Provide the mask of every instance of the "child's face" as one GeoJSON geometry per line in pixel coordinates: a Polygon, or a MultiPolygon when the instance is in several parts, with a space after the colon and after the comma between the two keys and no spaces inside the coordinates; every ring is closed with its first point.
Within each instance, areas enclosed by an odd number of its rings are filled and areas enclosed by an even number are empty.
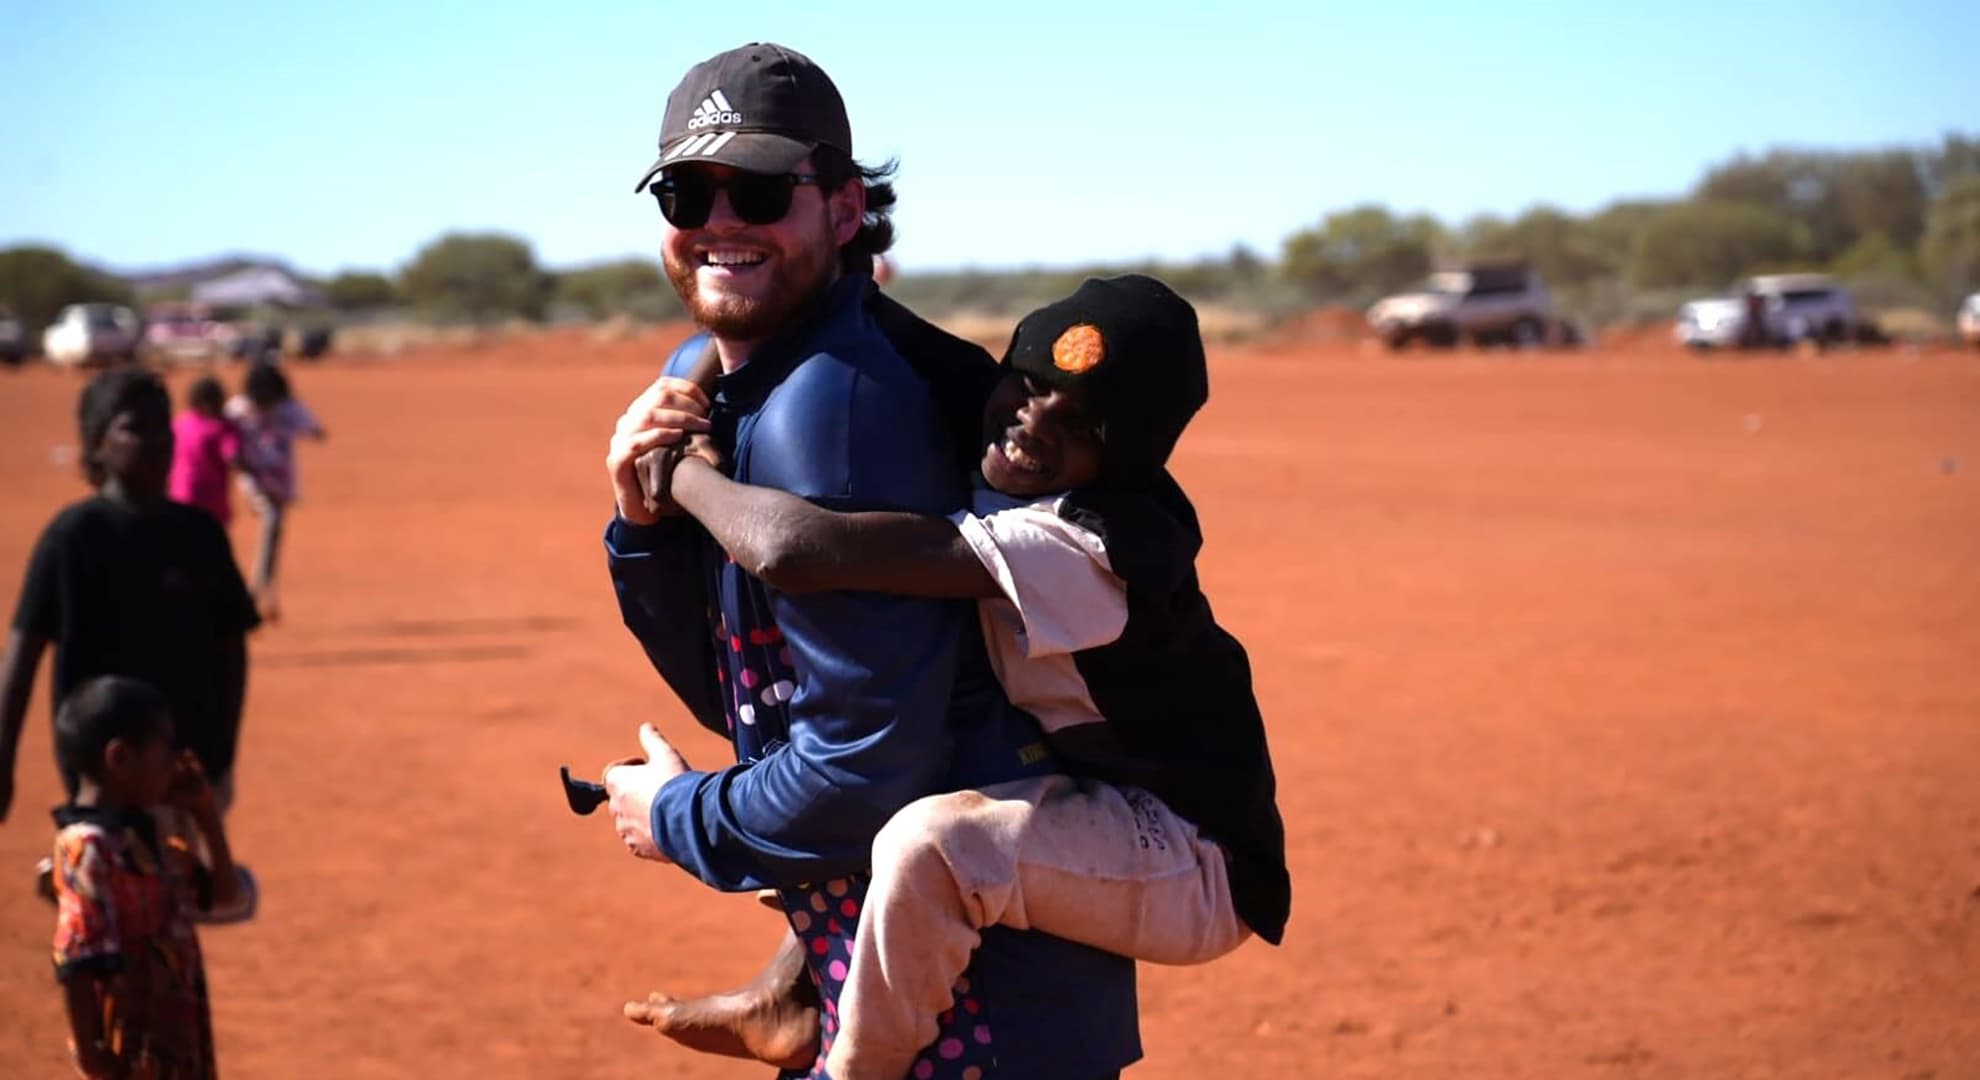
{"type": "Polygon", "coordinates": [[[1033,497],[1071,490],[1092,482],[1100,473],[1102,442],[1098,428],[1085,414],[1083,396],[1075,389],[1048,387],[1016,372],[1007,372],[992,394],[985,408],[985,435],[988,442],[979,468],[992,489],[1017,497],[1033,497]]]}
{"type": "Polygon", "coordinates": [[[113,739],[105,749],[104,788],[131,805],[153,805],[166,801],[173,782],[177,754],[173,746],[173,731],[169,718],[160,717],[151,734],[140,740],[113,739]]]}
{"type": "Polygon", "coordinates": [[[170,470],[174,447],[174,436],[167,410],[147,407],[122,410],[113,419],[95,450],[96,458],[106,478],[115,479],[128,491],[142,493],[163,492],[170,470]]]}

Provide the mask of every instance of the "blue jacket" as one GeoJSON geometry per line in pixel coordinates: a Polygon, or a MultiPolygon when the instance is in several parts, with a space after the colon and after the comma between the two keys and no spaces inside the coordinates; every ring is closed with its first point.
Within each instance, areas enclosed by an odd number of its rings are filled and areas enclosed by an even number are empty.
{"type": "MultiPolygon", "coordinates": [[[[809,912],[861,903],[873,836],[899,808],[924,795],[1009,779],[1050,767],[1032,719],[1009,705],[986,664],[972,604],[856,592],[784,596],[746,575],[690,519],[673,518],[645,528],[614,520],[605,533],[610,566],[625,621],[654,665],[702,725],[731,737],[739,763],[721,771],[688,773],[663,786],[651,808],[655,843],[678,865],[720,890],[779,889],[819,954],[813,971],[827,997],[836,997],[839,981],[826,971],[857,919],[814,921],[809,912]]],[[[721,377],[715,396],[717,435],[739,481],[780,488],[833,508],[946,514],[966,504],[967,488],[927,385],[874,323],[869,308],[882,302],[866,277],[848,277],[822,294],[796,332],[758,347],[744,368],[721,377]]],[[[957,1061],[934,1060],[941,1072],[975,1063],[1022,1076],[1087,1077],[1109,1074],[1139,1058],[1132,963],[1040,934],[995,929],[985,935],[967,980],[998,1039],[957,1061]]],[[[667,370],[683,374],[708,341],[697,336],[674,353],[667,370]]]]}

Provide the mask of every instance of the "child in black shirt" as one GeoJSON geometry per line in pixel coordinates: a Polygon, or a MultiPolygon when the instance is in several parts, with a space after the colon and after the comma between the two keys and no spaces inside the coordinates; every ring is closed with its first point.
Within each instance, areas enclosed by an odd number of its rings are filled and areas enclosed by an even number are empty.
{"type": "MultiPolygon", "coordinates": [[[[166,498],[174,447],[170,396],[155,374],[127,368],[104,372],[86,386],[77,405],[84,469],[96,493],[63,509],[46,528],[30,558],[0,672],[0,820],[10,809],[19,740],[37,666],[44,651],[54,646],[52,699],[57,711],[72,692],[92,677],[115,674],[141,679],[163,693],[175,722],[176,747],[194,752],[224,807],[228,803],[246,679],[245,633],[260,622],[223,531],[209,514],[166,498]]],[[[73,798],[78,777],[61,766],[65,790],[73,798]]]]}

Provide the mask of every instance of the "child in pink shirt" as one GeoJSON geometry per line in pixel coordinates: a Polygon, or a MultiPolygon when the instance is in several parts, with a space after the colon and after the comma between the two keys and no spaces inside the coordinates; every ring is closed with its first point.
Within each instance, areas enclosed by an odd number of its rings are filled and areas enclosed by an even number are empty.
{"type": "Polygon", "coordinates": [[[207,510],[225,527],[231,521],[231,503],[228,481],[240,455],[240,432],[234,421],[222,415],[225,397],[220,381],[210,376],[195,381],[187,391],[187,409],[173,421],[175,447],[167,494],[174,501],[207,510]]]}

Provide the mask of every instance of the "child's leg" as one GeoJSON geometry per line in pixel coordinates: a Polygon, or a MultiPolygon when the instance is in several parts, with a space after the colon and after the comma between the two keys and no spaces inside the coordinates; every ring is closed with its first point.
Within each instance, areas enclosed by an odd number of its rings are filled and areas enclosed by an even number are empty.
{"type": "Polygon", "coordinates": [[[274,587],[278,554],[286,512],[285,506],[278,501],[264,497],[257,499],[256,506],[261,518],[261,532],[253,585],[254,596],[266,614],[273,612],[276,606],[274,587]]]}
{"type": "Polygon", "coordinates": [[[860,919],[827,1067],[834,1080],[903,1076],[936,1033],[938,1014],[955,1006],[954,987],[979,942],[981,929],[993,925],[1045,931],[1073,941],[1144,960],[1169,964],[1202,963],[1232,950],[1250,933],[1233,911],[1222,850],[1145,792],[1056,776],[919,799],[898,813],[875,839],[873,877],[860,919]]]}

